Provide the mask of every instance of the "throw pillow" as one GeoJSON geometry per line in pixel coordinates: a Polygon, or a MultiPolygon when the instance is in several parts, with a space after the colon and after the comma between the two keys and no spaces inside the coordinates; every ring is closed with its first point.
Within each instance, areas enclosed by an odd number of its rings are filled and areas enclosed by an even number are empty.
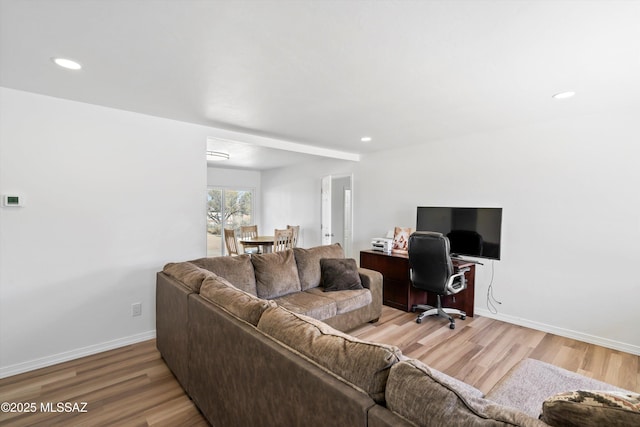
{"type": "Polygon", "coordinates": [[[363,288],[361,280],[358,271],[357,265],[355,260],[350,258],[324,258],[320,260],[321,272],[321,282],[325,292],[361,289],[363,288]]]}
{"type": "Polygon", "coordinates": [[[569,427],[578,426],[582,427],[589,426],[625,426],[640,425],[640,394],[611,391],[589,391],[579,390],[560,393],[549,398],[543,402],[543,412],[540,419],[551,426],[565,426],[569,427]]]}
{"type": "Polygon", "coordinates": [[[392,251],[398,253],[408,253],[408,243],[409,237],[412,233],[413,229],[411,228],[394,227],[394,235],[393,242],[392,251]]]}

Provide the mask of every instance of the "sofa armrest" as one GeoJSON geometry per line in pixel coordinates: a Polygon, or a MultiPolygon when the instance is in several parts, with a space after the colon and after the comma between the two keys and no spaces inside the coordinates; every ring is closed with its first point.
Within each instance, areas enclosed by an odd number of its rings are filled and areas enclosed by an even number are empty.
{"type": "Polygon", "coordinates": [[[168,366],[185,390],[189,391],[189,382],[188,353],[188,298],[194,293],[185,284],[162,272],[158,272],[156,278],[156,346],[168,366]]]}
{"type": "Polygon", "coordinates": [[[373,291],[373,290],[378,288],[382,289],[382,274],[377,271],[359,267],[358,270],[363,287],[367,288],[373,291]]]}
{"type": "Polygon", "coordinates": [[[383,277],[381,273],[377,271],[359,267],[358,270],[363,287],[370,289],[372,300],[371,306],[375,308],[376,317],[379,318],[382,309],[383,293],[383,277]]]}

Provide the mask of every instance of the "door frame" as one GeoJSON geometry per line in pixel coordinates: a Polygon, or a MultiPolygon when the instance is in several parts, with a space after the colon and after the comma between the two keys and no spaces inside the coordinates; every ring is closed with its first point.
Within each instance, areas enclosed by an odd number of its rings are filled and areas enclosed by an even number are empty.
{"type": "Polygon", "coordinates": [[[343,241],[339,242],[342,246],[346,257],[352,257],[353,239],[353,219],[354,181],[353,174],[335,174],[322,177],[321,182],[321,240],[323,245],[328,244],[336,243],[333,239],[334,233],[331,225],[335,223],[332,218],[334,212],[332,204],[332,194],[334,190],[333,185],[334,180],[349,178],[349,197],[343,192],[342,203],[340,210],[343,220],[343,241]]]}

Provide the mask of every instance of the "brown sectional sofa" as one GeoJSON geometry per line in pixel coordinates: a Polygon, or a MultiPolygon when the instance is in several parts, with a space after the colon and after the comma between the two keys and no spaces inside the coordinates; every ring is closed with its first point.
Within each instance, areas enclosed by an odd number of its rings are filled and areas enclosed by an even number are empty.
{"type": "Polygon", "coordinates": [[[246,297],[256,297],[276,303],[293,311],[319,319],[340,330],[348,330],[364,323],[377,320],[380,316],[382,308],[382,277],[380,273],[365,269],[357,270],[362,289],[353,289],[334,292],[323,292],[324,286],[333,284],[322,283],[321,259],[344,259],[344,252],[340,245],[335,244],[308,249],[298,248],[284,252],[255,255],[242,255],[234,257],[212,257],[183,262],[167,264],[157,275],[156,300],[156,323],[157,345],[165,360],[187,392],[190,378],[188,360],[185,356],[189,351],[189,334],[195,334],[187,325],[193,325],[189,310],[190,306],[209,292],[209,286],[201,293],[203,282],[208,278],[221,277],[238,289],[244,292],[246,297]]]}
{"type": "MultiPolygon", "coordinates": [[[[621,390],[544,363],[528,359],[516,366],[485,396],[479,390],[406,357],[394,346],[363,341],[338,330],[347,330],[378,317],[381,309],[381,278],[379,273],[358,269],[364,289],[323,293],[324,270],[320,268],[322,258],[338,259],[344,256],[338,246],[292,250],[300,285],[299,289],[286,266],[291,266],[291,254],[269,255],[209,258],[167,265],[157,278],[157,346],[167,364],[209,422],[215,426],[439,426],[549,426],[538,418],[546,398],[560,392],[575,389],[621,390]],[[248,260],[254,268],[255,282],[248,277],[248,260]],[[310,297],[328,299],[324,308],[310,297]],[[371,293],[369,302],[360,293],[371,293]],[[268,280],[278,281],[269,289],[268,280]],[[256,273],[255,265],[264,270],[256,273]],[[260,298],[267,293],[272,299],[260,298]]],[[[589,415],[580,422],[606,420],[607,425],[636,425],[640,413],[605,408],[589,415]]],[[[551,408],[544,419],[552,425],[569,425],[558,413],[580,418],[581,403],[549,401],[544,408],[551,408]]],[[[626,392],[631,402],[638,396],[626,392]]]]}

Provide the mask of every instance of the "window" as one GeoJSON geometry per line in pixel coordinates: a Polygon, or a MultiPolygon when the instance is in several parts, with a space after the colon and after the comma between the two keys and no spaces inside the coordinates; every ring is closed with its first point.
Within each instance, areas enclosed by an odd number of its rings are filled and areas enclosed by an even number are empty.
{"type": "Polygon", "coordinates": [[[207,198],[208,202],[207,215],[207,256],[217,256],[224,255],[225,249],[222,236],[224,228],[232,228],[237,231],[241,225],[250,225],[254,224],[254,190],[238,189],[209,188],[207,198]]]}

